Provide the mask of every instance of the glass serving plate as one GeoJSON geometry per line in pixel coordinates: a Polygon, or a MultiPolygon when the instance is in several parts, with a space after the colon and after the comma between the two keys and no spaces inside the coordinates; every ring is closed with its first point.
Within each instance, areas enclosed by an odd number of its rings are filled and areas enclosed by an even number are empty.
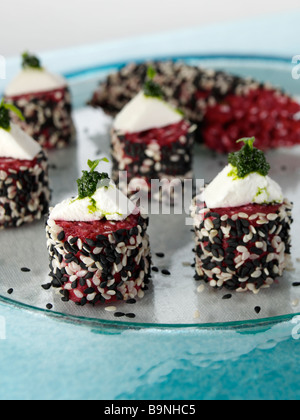
{"type": "MultiPolygon", "coordinates": [[[[272,167],[271,175],[282,187],[287,197],[294,202],[294,223],[292,231],[293,248],[292,253],[292,265],[281,279],[269,289],[264,289],[257,295],[232,293],[231,299],[224,300],[223,296],[229,293],[225,290],[216,291],[207,286],[200,294],[197,290],[199,283],[193,279],[195,272],[192,266],[194,259],[194,236],[186,222],[187,214],[178,215],[168,214],[150,215],[149,231],[154,265],[159,268],[159,273],[154,272],[152,281],[143,298],[132,305],[122,302],[112,304],[125,316],[116,319],[113,312],[108,312],[103,305],[78,307],[72,302],[62,302],[60,294],[53,289],[45,290],[40,286],[50,281],[44,224],[44,220],[20,228],[1,231],[0,238],[0,302],[40,313],[67,321],[109,328],[169,328],[179,329],[186,328],[248,328],[279,323],[300,314],[300,288],[292,285],[300,281],[300,225],[298,221],[300,206],[300,147],[269,152],[267,157],[272,167]],[[160,272],[165,268],[172,274],[168,277],[160,272]],[[52,304],[52,309],[47,309],[48,304],[52,304]],[[157,253],[165,254],[162,259],[157,253]],[[258,306],[261,312],[255,311],[258,306]]],[[[110,146],[109,131],[112,120],[101,111],[85,106],[100,81],[110,73],[119,69],[124,63],[113,63],[108,65],[73,71],[65,74],[70,84],[74,103],[74,118],[77,128],[77,143],[66,150],[49,152],[52,198],[53,205],[65,198],[76,194],[76,180],[85,168],[88,159],[110,157],[110,146]]],[[[280,58],[229,56],[184,56],[179,58],[190,64],[228,71],[243,76],[248,76],[277,85],[294,95],[300,95],[300,86],[292,79],[290,62],[280,58]]],[[[195,146],[194,176],[207,182],[214,178],[227,163],[226,156],[217,155],[199,144],[195,146]]],[[[103,169],[110,171],[110,164],[104,164],[103,169]]]]}

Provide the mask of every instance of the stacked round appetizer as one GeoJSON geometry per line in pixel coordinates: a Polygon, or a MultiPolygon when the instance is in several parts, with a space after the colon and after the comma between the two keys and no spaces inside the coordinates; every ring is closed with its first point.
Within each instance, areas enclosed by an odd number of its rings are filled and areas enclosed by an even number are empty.
{"type": "Polygon", "coordinates": [[[192,152],[194,139],[193,134],[195,127],[185,120],[182,112],[172,106],[163,100],[163,92],[159,85],[153,81],[156,72],[150,66],[148,70],[147,79],[142,89],[122,110],[116,117],[113,124],[112,136],[113,178],[121,190],[131,195],[138,191],[144,191],[149,197],[152,192],[152,197],[160,200],[165,194],[170,196],[170,183],[180,183],[185,179],[192,179],[192,152]],[[154,188],[152,180],[162,181],[158,188],[154,188]]]}
{"type": "Polygon", "coordinates": [[[19,110],[9,104],[5,104],[3,100],[0,106],[0,228],[17,227],[40,218],[48,212],[50,196],[48,174],[48,161],[40,145],[30,137],[15,124],[10,122],[10,112],[14,113],[17,118],[24,119],[19,110]]]}
{"type": "Polygon", "coordinates": [[[290,234],[292,205],[283,195],[281,187],[268,176],[270,166],[267,162],[263,152],[254,147],[255,138],[241,139],[245,143],[240,151],[229,155],[229,164],[224,169],[204,190],[201,195],[195,198],[192,214],[195,223],[196,241],[196,280],[203,280],[215,288],[225,288],[241,292],[250,290],[256,293],[262,288],[269,287],[276,279],[282,275],[290,260],[291,239],[290,234]]]}
{"type": "Polygon", "coordinates": [[[115,74],[110,75],[98,88],[90,102],[92,106],[101,107],[110,115],[116,115],[141,89],[147,73],[147,69],[150,64],[156,71],[155,81],[164,87],[164,96],[166,100],[182,110],[188,120],[198,125],[198,141],[204,141],[208,147],[218,152],[227,153],[237,150],[236,139],[242,137],[247,133],[251,136],[255,136],[259,148],[265,150],[285,146],[292,146],[300,143],[300,123],[299,118],[300,106],[298,102],[279,89],[265,83],[261,83],[250,78],[244,78],[232,75],[224,72],[190,66],[181,62],[156,62],[154,63],[130,64],[115,74]]]}
{"type": "Polygon", "coordinates": [[[106,302],[110,303],[117,300],[126,300],[138,297],[142,298],[144,294],[143,290],[150,277],[151,263],[149,240],[147,233],[148,219],[144,217],[131,201],[117,189],[106,173],[100,173],[95,170],[101,161],[97,160],[93,162],[89,161],[90,171],[83,171],[82,178],[78,180],[78,196],[64,201],[51,209],[46,229],[48,239],[47,243],[50,256],[50,265],[53,287],[61,288],[62,300],[66,301],[70,300],[82,306],[88,303],[106,302]]]}
{"type": "Polygon", "coordinates": [[[72,110],[70,93],[65,79],[60,76],[50,73],[42,67],[38,58],[29,54],[23,53],[22,70],[18,75],[7,87],[5,93],[6,101],[14,105],[20,109],[26,120],[22,122],[15,118],[14,122],[19,125],[45,149],[64,148],[75,138],[75,130],[71,114],[72,110]]]}

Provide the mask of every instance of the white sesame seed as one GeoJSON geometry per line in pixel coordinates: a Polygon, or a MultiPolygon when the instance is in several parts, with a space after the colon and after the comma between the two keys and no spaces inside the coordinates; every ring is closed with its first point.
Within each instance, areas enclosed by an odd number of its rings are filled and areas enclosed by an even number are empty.
{"type": "Polygon", "coordinates": [[[264,246],[263,242],[256,242],[255,244],[256,248],[259,248],[260,249],[264,247],[264,246]]]}
{"type": "Polygon", "coordinates": [[[262,271],[261,270],[257,270],[250,276],[253,278],[257,278],[261,277],[262,273],[262,271]]]}
{"type": "Polygon", "coordinates": [[[143,298],[145,294],[143,290],[141,289],[140,288],[137,295],[141,300],[143,298]]]}
{"type": "Polygon", "coordinates": [[[207,231],[209,231],[213,229],[214,227],[213,223],[210,219],[206,219],[204,223],[204,226],[207,231]]]}
{"type": "Polygon", "coordinates": [[[110,300],[112,296],[107,294],[108,293],[103,293],[102,295],[105,300],[110,300]]]}
{"type": "Polygon", "coordinates": [[[115,279],[111,279],[113,280],[109,280],[107,284],[107,288],[108,287],[112,286],[115,282],[115,279]]]}
{"type": "Polygon", "coordinates": [[[98,277],[95,275],[92,280],[95,286],[99,286],[101,282],[99,277],[98,277]]]}
{"type": "Polygon", "coordinates": [[[73,291],[76,297],[82,299],[80,298],[84,298],[83,297],[82,291],[81,293],[78,289],[74,289],[74,291],[73,291]]]}
{"type": "Polygon", "coordinates": [[[94,299],[96,296],[96,292],[88,295],[87,296],[87,300],[90,301],[94,300],[94,299]]]}
{"type": "Polygon", "coordinates": [[[200,284],[202,285],[198,286],[197,291],[198,293],[202,293],[205,289],[205,285],[204,284],[200,284]]]}
{"type": "Polygon", "coordinates": [[[196,310],[194,313],[194,319],[199,319],[201,315],[200,314],[199,310],[196,310]]]}
{"type": "Polygon", "coordinates": [[[257,220],[257,222],[258,225],[263,225],[268,223],[268,220],[264,219],[261,219],[257,220]]]}
{"type": "Polygon", "coordinates": [[[96,255],[97,255],[101,253],[103,249],[103,248],[96,247],[95,249],[94,247],[93,254],[96,255]]]}
{"type": "Polygon", "coordinates": [[[253,237],[253,234],[250,232],[249,234],[244,236],[243,241],[245,243],[247,243],[251,241],[253,237]]]}
{"type": "Polygon", "coordinates": [[[69,276],[71,276],[75,273],[71,270],[70,266],[66,266],[65,268],[66,272],[69,276]]]}
{"type": "Polygon", "coordinates": [[[246,247],[242,246],[238,246],[237,249],[238,252],[243,254],[244,253],[248,252],[248,249],[246,247]]]}
{"type": "Polygon", "coordinates": [[[242,212],[238,214],[239,218],[247,219],[250,217],[245,213],[242,212]]]}

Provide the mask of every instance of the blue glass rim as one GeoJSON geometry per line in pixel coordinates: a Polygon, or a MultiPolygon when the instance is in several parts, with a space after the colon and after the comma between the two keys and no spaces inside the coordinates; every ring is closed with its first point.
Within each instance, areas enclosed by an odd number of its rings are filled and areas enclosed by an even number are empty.
{"type": "Polygon", "coordinates": [[[266,55],[252,54],[248,55],[226,53],[218,54],[194,54],[185,54],[173,56],[146,56],[142,58],[132,58],[125,61],[118,61],[79,69],[63,73],[63,76],[69,80],[80,76],[93,74],[102,71],[110,70],[112,67],[116,72],[131,62],[137,63],[141,63],[152,60],[155,61],[171,61],[178,62],[176,61],[207,60],[234,60],[255,61],[274,62],[284,64],[292,64],[292,59],[287,57],[281,56],[266,55]]]}

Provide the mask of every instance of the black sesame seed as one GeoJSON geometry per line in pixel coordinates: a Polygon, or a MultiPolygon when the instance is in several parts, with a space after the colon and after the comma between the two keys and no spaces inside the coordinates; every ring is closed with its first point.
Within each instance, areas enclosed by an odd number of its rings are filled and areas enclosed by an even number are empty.
{"type": "Polygon", "coordinates": [[[250,226],[250,222],[248,220],[244,219],[240,219],[241,224],[246,228],[248,228],[250,226]]]}
{"type": "Polygon", "coordinates": [[[87,244],[91,247],[93,247],[97,244],[91,239],[87,238],[86,240],[87,244]]]}
{"type": "Polygon", "coordinates": [[[32,270],[26,267],[22,267],[21,270],[23,272],[29,272],[32,270]]]}
{"type": "Polygon", "coordinates": [[[94,273],[92,272],[88,272],[83,278],[83,280],[91,279],[94,275],[94,273]]]}
{"type": "Polygon", "coordinates": [[[83,306],[87,304],[87,301],[86,297],[83,297],[80,302],[80,305],[83,306]]]}
{"type": "Polygon", "coordinates": [[[163,253],[158,252],[160,253],[156,253],[156,256],[159,258],[164,258],[165,256],[165,254],[163,253]]]}
{"type": "Polygon", "coordinates": [[[222,298],[222,300],[228,300],[232,298],[232,295],[230,294],[226,294],[228,295],[224,295],[222,298]]]}
{"type": "Polygon", "coordinates": [[[65,238],[65,233],[66,232],[62,231],[58,234],[57,238],[59,241],[63,241],[65,238]]]}
{"type": "Polygon", "coordinates": [[[12,294],[14,290],[11,288],[7,290],[7,292],[10,296],[12,294]]]}
{"type": "Polygon", "coordinates": [[[51,287],[51,283],[47,283],[47,284],[42,285],[42,288],[45,290],[49,290],[51,287]]]}
{"type": "Polygon", "coordinates": [[[261,307],[258,306],[254,308],[255,311],[258,315],[261,311],[261,307]]]}
{"type": "Polygon", "coordinates": [[[94,288],[93,287],[89,287],[91,288],[88,288],[85,290],[84,291],[85,294],[91,294],[95,292],[94,288]]]}
{"type": "Polygon", "coordinates": [[[153,266],[152,269],[153,272],[159,272],[159,269],[155,266],[153,266]]]}
{"type": "Polygon", "coordinates": [[[66,241],[64,244],[64,247],[67,253],[73,253],[73,251],[72,247],[69,243],[69,242],[66,241]]]}
{"type": "Polygon", "coordinates": [[[132,319],[136,317],[137,316],[133,313],[128,313],[124,315],[128,318],[131,318],[132,319]]]}
{"type": "Polygon", "coordinates": [[[71,285],[72,289],[76,289],[77,287],[77,279],[73,281],[71,285]]]}
{"type": "Polygon", "coordinates": [[[79,237],[74,237],[70,239],[69,242],[72,246],[77,242],[78,238],[79,237]]]}
{"type": "Polygon", "coordinates": [[[119,312],[115,312],[114,315],[116,318],[124,317],[125,315],[125,313],[119,312]]]}
{"type": "Polygon", "coordinates": [[[137,227],[133,227],[129,232],[130,236],[137,236],[139,232],[139,231],[137,227]]]}
{"type": "Polygon", "coordinates": [[[117,289],[116,294],[117,301],[118,300],[123,300],[124,298],[123,299],[123,294],[119,291],[117,289]]]}
{"type": "Polygon", "coordinates": [[[251,253],[258,255],[262,255],[264,253],[263,249],[254,247],[251,247],[250,249],[251,253]]]}
{"type": "Polygon", "coordinates": [[[125,302],[128,304],[135,304],[136,302],[136,300],[134,299],[129,299],[125,302]]]}
{"type": "Polygon", "coordinates": [[[91,248],[89,244],[88,243],[84,243],[83,245],[83,249],[87,252],[90,253],[91,252],[91,248]]]}
{"type": "Polygon", "coordinates": [[[86,284],[86,282],[84,278],[80,278],[79,281],[80,286],[84,287],[86,284]]]}
{"type": "Polygon", "coordinates": [[[212,251],[213,256],[218,259],[219,258],[219,254],[218,250],[214,249],[212,251]]]}
{"type": "Polygon", "coordinates": [[[169,270],[164,269],[161,271],[163,275],[170,276],[171,274],[169,270]]]}
{"type": "Polygon", "coordinates": [[[295,282],[291,285],[294,287],[299,287],[300,286],[300,282],[295,282]]]}
{"type": "Polygon", "coordinates": [[[50,310],[53,308],[53,305],[49,303],[46,305],[46,307],[49,311],[50,310]]]}
{"type": "Polygon", "coordinates": [[[218,237],[216,237],[218,236],[214,237],[214,243],[220,245],[222,245],[222,240],[218,237]]]}

